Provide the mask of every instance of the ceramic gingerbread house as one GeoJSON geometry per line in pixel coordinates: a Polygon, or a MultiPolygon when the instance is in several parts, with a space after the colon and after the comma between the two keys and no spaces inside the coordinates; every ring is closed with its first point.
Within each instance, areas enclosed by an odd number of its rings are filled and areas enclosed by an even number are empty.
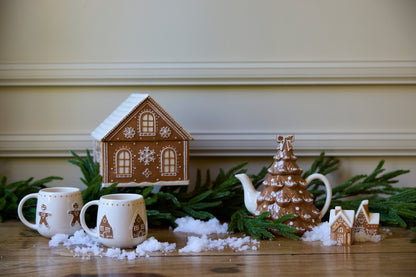
{"type": "Polygon", "coordinates": [[[378,235],[379,231],[379,217],[380,219],[379,213],[370,213],[369,211],[368,204],[369,204],[368,200],[363,200],[360,205],[358,210],[357,211],[353,228],[353,232],[359,233],[363,233],[369,235],[378,235]]]}
{"type": "Polygon", "coordinates": [[[352,233],[354,224],[354,220],[355,210],[344,210],[338,205],[335,209],[331,209],[330,214],[329,223],[331,231],[331,239],[343,245],[352,245],[352,233]]]}
{"type": "Polygon", "coordinates": [[[109,115],[91,134],[94,140],[94,159],[100,163],[100,172],[103,177],[103,186],[107,186],[117,181],[120,186],[172,185],[189,185],[189,141],[194,138],[181,126],[153,99],[147,94],[132,94],[109,115]]]}

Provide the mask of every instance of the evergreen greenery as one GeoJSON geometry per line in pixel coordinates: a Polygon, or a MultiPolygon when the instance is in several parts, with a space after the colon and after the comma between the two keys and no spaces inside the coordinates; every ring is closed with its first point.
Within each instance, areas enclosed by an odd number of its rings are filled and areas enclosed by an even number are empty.
{"type": "MultiPolygon", "coordinates": [[[[365,174],[354,176],[343,183],[332,188],[333,194],[332,196],[331,207],[340,206],[344,209],[348,209],[357,210],[362,200],[368,199],[370,212],[380,213],[380,224],[387,226],[399,226],[405,228],[409,226],[412,227],[416,226],[416,187],[395,187],[392,185],[398,182],[395,178],[409,172],[409,170],[396,170],[391,172],[383,173],[386,169],[383,169],[384,161],[383,159],[369,175],[365,174]]],[[[335,171],[338,161],[333,158],[326,157],[322,153],[315,161],[310,170],[303,175],[304,179],[311,174],[317,172],[322,173],[335,171]]],[[[309,190],[315,197],[315,204],[319,209],[324,205],[325,199],[325,188],[323,183],[319,180],[315,180],[309,184],[309,190]]]]}
{"type": "MultiPolygon", "coordinates": [[[[101,176],[99,172],[99,164],[95,163],[87,149],[86,158],[82,158],[72,151],[73,158],[68,162],[79,167],[83,176],[80,180],[86,185],[86,189],[82,192],[84,203],[97,199],[106,194],[127,192],[142,194],[145,199],[149,225],[166,225],[175,226],[176,218],[187,216],[204,220],[215,217],[221,220],[230,221],[229,232],[242,232],[257,238],[264,239],[272,238],[278,234],[297,240],[294,229],[282,223],[294,215],[289,214],[274,222],[265,218],[269,215],[266,211],[256,218],[245,209],[244,204],[242,185],[233,175],[246,172],[245,163],[236,166],[228,171],[221,170],[216,178],[212,180],[208,169],[203,182],[201,171],[197,171],[196,181],[189,191],[187,186],[174,186],[125,188],[117,187],[117,182],[106,188],[101,187],[101,176]]],[[[388,226],[412,227],[416,228],[416,188],[404,187],[396,187],[392,185],[398,182],[395,178],[410,171],[408,170],[398,170],[385,173],[384,161],[381,161],[371,173],[354,176],[343,183],[333,187],[332,208],[339,205],[346,209],[352,209],[357,210],[362,200],[368,199],[370,211],[380,213],[381,224],[388,226]]],[[[0,189],[0,221],[10,218],[16,218],[17,205],[21,198],[28,193],[36,192],[43,187],[45,183],[62,178],[53,176],[32,183],[32,178],[25,181],[8,184],[6,177],[1,178],[0,189]]],[[[338,169],[339,160],[321,153],[315,160],[309,169],[302,174],[303,179],[316,172],[325,175],[334,172],[338,169]]],[[[309,191],[315,196],[315,206],[320,209],[324,203],[325,192],[323,184],[318,180],[314,180],[309,185],[309,191]]],[[[258,174],[248,175],[257,189],[267,174],[267,167],[263,167],[258,174]]],[[[92,220],[94,211],[89,209],[90,215],[86,221],[95,224],[92,220]]],[[[33,213],[35,206],[25,210],[26,213],[33,213]]]]}
{"type": "Polygon", "coordinates": [[[283,222],[294,217],[294,214],[287,214],[274,221],[266,218],[270,216],[270,212],[264,212],[256,217],[254,216],[246,210],[242,211],[238,211],[233,214],[229,226],[228,231],[235,232],[242,232],[254,237],[258,239],[270,239],[274,238],[277,233],[285,237],[295,240],[300,239],[293,233],[297,233],[297,229],[293,227],[283,224],[283,222]]]}
{"type": "Polygon", "coordinates": [[[86,158],[82,158],[74,152],[70,151],[73,156],[73,159],[68,160],[68,162],[79,167],[82,173],[83,177],[80,178],[82,182],[87,188],[82,191],[82,195],[84,203],[86,203],[90,201],[99,199],[102,195],[110,194],[116,192],[117,183],[113,183],[111,186],[103,188],[101,185],[102,181],[102,177],[99,171],[99,164],[95,162],[90,154],[89,150],[86,150],[86,158]]]}
{"type": "MultiPolygon", "coordinates": [[[[6,176],[2,176],[0,183],[0,222],[3,222],[4,220],[17,218],[17,211],[18,205],[21,199],[28,194],[37,192],[41,189],[46,187],[45,184],[50,182],[54,180],[62,180],[62,178],[60,177],[53,176],[42,179],[41,180],[33,181],[34,178],[30,178],[26,180],[14,182],[7,185],[7,180],[6,176]]],[[[23,213],[27,219],[32,220],[35,218],[36,203],[34,199],[29,199],[26,203],[23,213]]]]}

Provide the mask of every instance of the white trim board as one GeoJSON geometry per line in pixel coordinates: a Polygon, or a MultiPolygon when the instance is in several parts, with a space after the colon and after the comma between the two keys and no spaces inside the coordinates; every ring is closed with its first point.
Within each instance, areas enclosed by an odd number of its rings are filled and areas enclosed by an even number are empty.
{"type": "Polygon", "coordinates": [[[410,60],[408,61],[276,61],[230,62],[226,61],[214,62],[165,62],[133,63],[121,62],[99,63],[0,63],[0,86],[120,86],[143,85],[345,85],[368,84],[416,84],[416,61],[410,60]]]}
{"type": "MultiPolygon", "coordinates": [[[[317,132],[278,132],[282,134],[293,134],[295,138],[295,155],[300,156],[317,156],[324,150],[328,155],[343,156],[416,156],[416,130],[411,131],[369,132],[329,132],[325,131],[317,132]]],[[[21,133],[0,133],[0,157],[71,157],[69,151],[72,150],[81,155],[85,155],[85,149],[92,149],[92,138],[88,132],[77,132],[71,133],[67,132],[43,133],[21,133]]],[[[273,132],[260,132],[256,133],[246,132],[190,132],[195,140],[190,142],[190,155],[195,157],[212,156],[269,156],[274,154],[277,144],[275,140],[277,134],[273,132]]]]}

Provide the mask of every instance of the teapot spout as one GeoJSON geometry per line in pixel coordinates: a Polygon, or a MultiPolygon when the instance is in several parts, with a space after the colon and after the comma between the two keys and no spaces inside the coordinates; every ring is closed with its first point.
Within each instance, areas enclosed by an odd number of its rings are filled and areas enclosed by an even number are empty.
{"type": "Polygon", "coordinates": [[[238,174],[234,176],[238,179],[239,179],[243,186],[244,194],[244,203],[248,211],[253,214],[255,213],[257,206],[257,199],[260,193],[260,192],[256,191],[249,177],[245,174],[238,174]]]}

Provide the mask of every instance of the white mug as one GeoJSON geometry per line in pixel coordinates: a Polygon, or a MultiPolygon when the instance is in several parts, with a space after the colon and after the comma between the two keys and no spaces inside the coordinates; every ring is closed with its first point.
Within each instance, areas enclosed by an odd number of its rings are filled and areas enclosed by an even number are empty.
{"type": "Polygon", "coordinates": [[[55,187],[42,189],[37,193],[30,194],[23,197],[18,206],[18,215],[23,224],[30,228],[37,230],[41,235],[49,238],[59,233],[71,235],[81,228],[80,221],[80,212],[83,205],[82,194],[78,188],[70,187],[55,187]],[[34,224],[29,222],[24,216],[22,211],[25,202],[31,198],[37,198],[36,219],[36,223],[34,224]]]}
{"type": "Polygon", "coordinates": [[[81,225],[87,234],[99,239],[101,243],[109,247],[126,248],[131,248],[136,246],[146,239],[148,230],[147,225],[147,215],[143,196],[138,194],[133,194],[122,193],[118,194],[103,195],[99,200],[91,201],[85,204],[81,211],[80,217],[81,221],[81,225]],[[97,232],[93,232],[86,224],[85,219],[85,212],[91,205],[98,205],[97,221],[97,232]]]}

